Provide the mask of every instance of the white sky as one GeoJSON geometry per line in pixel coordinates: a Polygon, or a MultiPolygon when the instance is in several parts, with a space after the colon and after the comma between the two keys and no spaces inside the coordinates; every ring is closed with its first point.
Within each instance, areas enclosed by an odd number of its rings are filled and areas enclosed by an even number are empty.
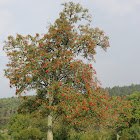
{"type": "MultiPolygon", "coordinates": [[[[102,87],[111,87],[119,85],[120,86],[135,84],[140,84],[140,44],[139,40],[140,26],[140,0],[74,0],[75,3],[80,3],[85,8],[89,9],[89,12],[92,16],[92,27],[98,27],[104,30],[106,34],[110,37],[110,47],[106,53],[100,49],[96,49],[98,54],[95,57],[97,63],[93,63],[93,67],[96,69],[98,78],[102,83],[102,87]]],[[[16,33],[24,35],[30,34],[34,35],[37,33],[42,33],[40,34],[47,32],[46,27],[49,23],[53,23],[63,8],[60,3],[66,2],[70,2],[67,0],[13,0],[0,0],[0,97],[9,97],[14,96],[15,90],[9,88],[9,80],[3,77],[4,73],[3,70],[5,65],[8,61],[7,58],[2,50],[3,45],[3,41],[6,40],[9,35],[13,35],[14,37],[16,33]]]]}

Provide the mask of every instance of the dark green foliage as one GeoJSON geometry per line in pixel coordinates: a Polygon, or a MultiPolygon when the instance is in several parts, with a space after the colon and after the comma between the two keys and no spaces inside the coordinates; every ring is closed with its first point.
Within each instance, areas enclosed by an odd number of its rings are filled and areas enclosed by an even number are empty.
{"type": "Polygon", "coordinates": [[[120,140],[139,140],[140,138],[140,92],[135,92],[130,95],[127,95],[126,98],[126,100],[129,100],[131,105],[132,105],[133,108],[131,112],[132,116],[132,118],[130,120],[129,124],[129,128],[123,128],[121,134],[120,140]]]}
{"type": "Polygon", "coordinates": [[[0,132],[0,140],[11,140],[9,135],[7,134],[1,134],[0,132]]]}
{"type": "Polygon", "coordinates": [[[112,88],[105,88],[105,90],[108,90],[109,95],[112,96],[122,96],[120,97],[124,96],[129,95],[136,91],[140,92],[140,83],[139,85],[137,84],[135,85],[133,84],[129,86],[125,86],[121,87],[119,86],[115,86],[112,88]]]}
{"type": "Polygon", "coordinates": [[[1,98],[0,101],[0,129],[4,128],[4,126],[8,123],[10,116],[12,116],[15,112],[16,114],[16,111],[18,107],[21,103],[20,99],[15,97],[11,97],[13,98],[1,98]]]}
{"type": "Polygon", "coordinates": [[[65,140],[69,139],[70,135],[70,131],[71,129],[67,122],[66,122],[63,120],[59,119],[59,121],[58,121],[53,125],[55,125],[54,130],[54,139],[57,140],[61,140],[59,139],[64,140],[65,140]]]}
{"type": "Polygon", "coordinates": [[[128,129],[128,128],[123,130],[121,135],[120,140],[139,140],[140,138],[140,127],[138,123],[134,125],[128,129]]]}
{"type": "Polygon", "coordinates": [[[10,133],[15,132],[19,133],[20,131],[29,127],[30,125],[30,116],[28,115],[24,116],[26,115],[17,114],[17,112],[15,115],[11,116],[10,120],[8,124],[8,129],[10,133]]]}
{"type": "Polygon", "coordinates": [[[0,101],[0,117],[9,117],[15,113],[17,109],[17,108],[21,103],[20,99],[15,97],[11,97],[13,98],[1,98],[0,101]]]}
{"type": "Polygon", "coordinates": [[[4,140],[4,138],[0,132],[0,140],[4,140]]]}
{"type": "Polygon", "coordinates": [[[37,128],[29,128],[21,130],[18,134],[14,135],[14,140],[29,140],[27,139],[33,140],[37,140],[35,139],[41,140],[43,136],[42,135],[41,131],[37,128]]]}
{"type": "Polygon", "coordinates": [[[133,108],[132,112],[133,116],[131,120],[131,123],[135,124],[133,123],[139,123],[140,125],[140,92],[135,92],[130,95],[125,97],[128,97],[126,99],[130,101],[130,103],[133,107],[133,108]]]}
{"type": "Polygon", "coordinates": [[[130,95],[126,96],[126,99],[130,101],[130,103],[133,107],[132,113],[132,117],[130,121],[130,127],[128,130],[128,128],[123,130],[122,133],[122,140],[123,140],[124,137],[125,139],[125,135],[128,134],[129,140],[139,140],[140,138],[140,92],[135,92],[130,95]]]}
{"type": "Polygon", "coordinates": [[[9,117],[3,117],[1,118],[0,119],[0,129],[4,129],[5,128],[7,123],[8,123],[9,119],[9,117]]]}

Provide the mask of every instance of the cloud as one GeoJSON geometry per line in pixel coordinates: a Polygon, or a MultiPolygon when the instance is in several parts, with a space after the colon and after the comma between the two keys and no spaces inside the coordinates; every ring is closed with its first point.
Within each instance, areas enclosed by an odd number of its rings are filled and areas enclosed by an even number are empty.
{"type": "Polygon", "coordinates": [[[102,11],[105,12],[109,13],[107,14],[116,15],[123,16],[130,13],[134,11],[135,7],[139,2],[140,4],[140,0],[136,0],[132,1],[125,0],[121,1],[123,0],[97,0],[99,1],[95,1],[96,6],[102,11]]]}
{"type": "Polygon", "coordinates": [[[10,4],[12,0],[0,0],[0,5],[10,4]]]}
{"type": "Polygon", "coordinates": [[[134,0],[136,4],[140,4],[140,0],[134,0]]]}
{"type": "Polygon", "coordinates": [[[10,12],[7,10],[0,10],[0,20],[1,18],[0,25],[0,56],[5,56],[5,54],[2,50],[3,42],[6,38],[8,35],[10,25],[12,20],[12,16],[10,12]]]}
{"type": "Polygon", "coordinates": [[[0,20],[1,18],[0,27],[0,35],[2,35],[6,32],[5,31],[11,20],[11,15],[9,11],[7,10],[0,10],[0,20]]]}

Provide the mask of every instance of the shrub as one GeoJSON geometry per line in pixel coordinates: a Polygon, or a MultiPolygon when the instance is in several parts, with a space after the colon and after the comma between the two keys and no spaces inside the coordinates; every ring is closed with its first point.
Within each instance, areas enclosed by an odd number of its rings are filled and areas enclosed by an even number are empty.
{"type": "Polygon", "coordinates": [[[15,140],[26,140],[30,139],[33,140],[37,139],[41,140],[43,136],[42,137],[42,133],[39,129],[35,128],[26,128],[28,129],[21,130],[18,135],[17,134],[15,140]]]}

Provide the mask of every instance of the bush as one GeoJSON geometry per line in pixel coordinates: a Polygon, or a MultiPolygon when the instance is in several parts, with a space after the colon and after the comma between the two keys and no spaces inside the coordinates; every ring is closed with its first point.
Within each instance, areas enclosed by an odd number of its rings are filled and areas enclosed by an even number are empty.
{"type": "Polygon", "coordinates": [[[20,134],[15,135],[15,140],[26,140],[30,139],[33,140],[37,139],[41,140],[43,138],[42,133],[38,128],[29,128],[22,130],[18,133],[20,134]]]}
{"type": "Polygon", "coordinates": [[[127,129],[124,129],[122,132],[122,136],[121,134],[120,140],[139,140],[140,138],[140,127],[138,123],[136,124],[131,127],[127,129]]]}
{"type": "Polygon", "coordinates": [[[0,132],[0,140],[4,140],[4,138],[0,132]]]}
{"type": "Polygon", "coordinates": [[[1,134],[0,132],[0,140],[9,140],[10,138],[11,137],[7,134],[1,134]]]}
{"type": "Polygon", "coordinates": [[[64,123],[66,122],[62,121],[63,123],[58,122],[60,123],[55,123],[54,131],[53,135],[54,133],[54,140],[68,140],[69,136],[69,133],[70,129],[68,125],[64,123]]]}

